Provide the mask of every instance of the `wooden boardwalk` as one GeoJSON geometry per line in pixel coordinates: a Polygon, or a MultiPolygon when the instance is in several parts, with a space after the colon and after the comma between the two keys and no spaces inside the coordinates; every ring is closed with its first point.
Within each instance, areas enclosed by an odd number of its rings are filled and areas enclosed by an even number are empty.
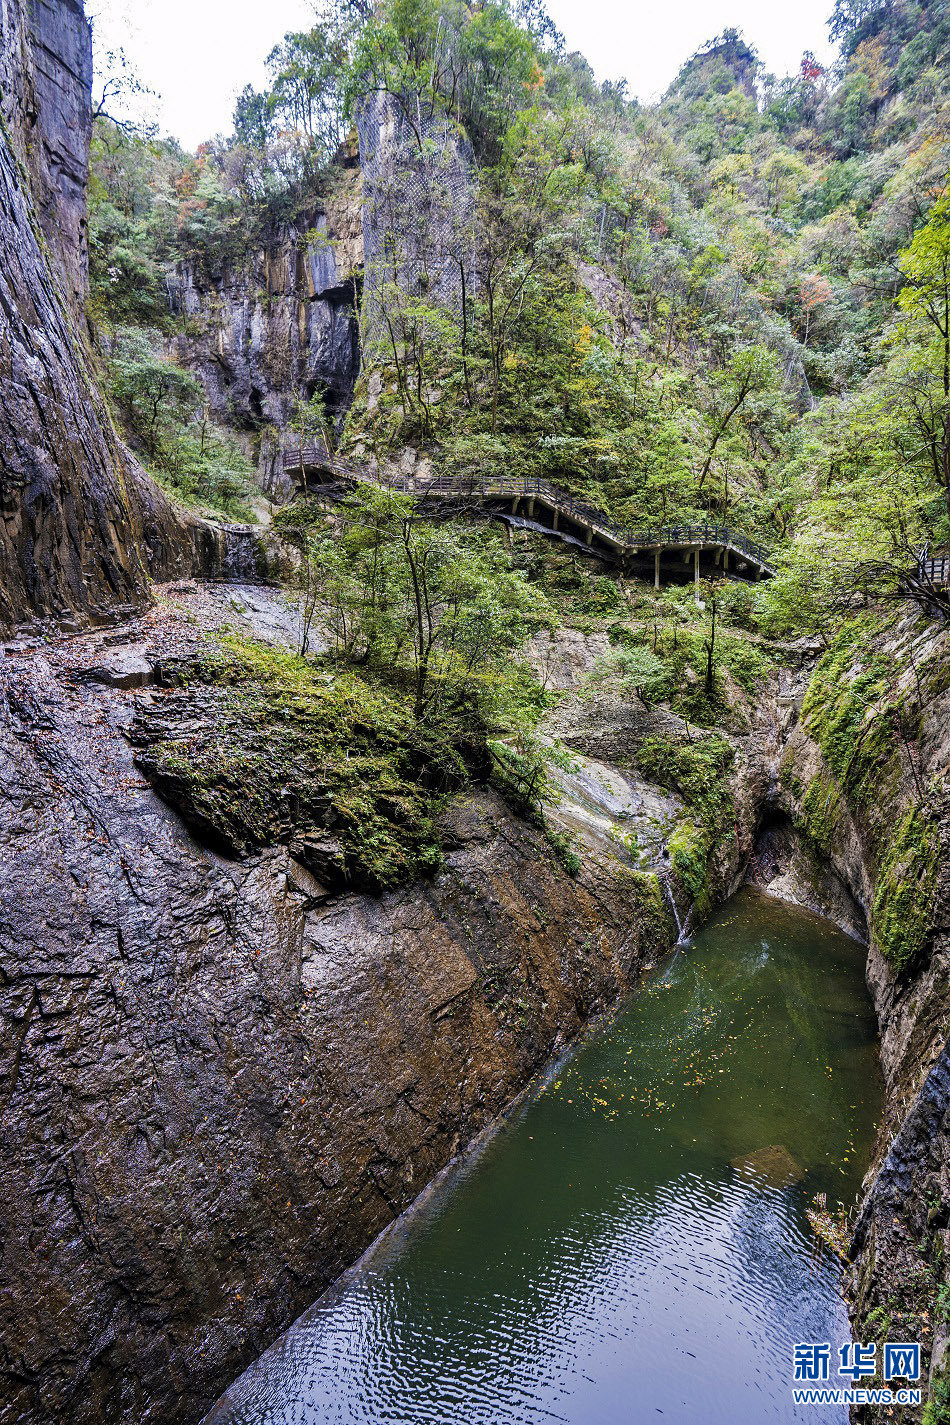
{"type": "Polygon", "coordinates": [[[600,559],[619,564],[626,570],[652,576],[657,589],[662,576],[699,579],[702,573],[722,573],[754,581],[774,575],[765,548],[727,526],[709,522],[644,529],[621,526],[600,511],[544,480],[501,475],[475,479],[438,476],[427,479],[400,472],[380,472],[332,459],[321,445],[284,450],[284,467],[288,474],[299,473],[309,489],[344,490],[361,483],[412,495],[425,504],[476,512],[503,520],[515,527],[534,529],[571,544],[600,559]]]}

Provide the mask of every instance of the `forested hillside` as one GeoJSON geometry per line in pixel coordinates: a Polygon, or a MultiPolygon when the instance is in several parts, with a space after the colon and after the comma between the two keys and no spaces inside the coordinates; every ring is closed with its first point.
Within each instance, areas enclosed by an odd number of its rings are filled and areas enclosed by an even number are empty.
{"type": "Polygon", "coordinates": [[[97,118],[91,229],[93,307],[117,407],[145,460],[181,493],[230,510],[246,499],[267,417],[239,414],[244,442],[204,419],[201,384],[179,361],[191,317],[170,310],[169,293],[181,263],[227,288],[253,251],[292,232],[298,247],[330,242],[316,218],[350,182],[351,124],[381,102],[402,138],[389,189],[375,194],[386,239],[367,257],[360,325],[361,373],[347,411],[305,386],[285,421],[308,435],[326,430],[341,453],[382,459],[410,446],[430,452],[439,472],[496,470],[547,477],[634,525],[715,517],[766,541],[787,568],[758,613],[777,629],[822,631],[858,589],[890,594],[920,545],[946,542],[950,463],[947,399],[948,123],[946,45],[950,22],[942,5],[839,3],[829,24],[843,56],[832,73],[805,54],[798,74],[782,80],[763,73],[754,51],[735,31],[718,37],[685,64],[660,105],[646,109],[615,85],[598,86],[581,55],[568,54],[540,8],[401,0],[378,11],[338,4],[310,32],[289,35],[270,57],[270,87],[241,95],[233,138],[207,143],[195,157],[97,118]],[[429,207],[413,209],[412,233],[399,204],[422,174],[429,207]]]}

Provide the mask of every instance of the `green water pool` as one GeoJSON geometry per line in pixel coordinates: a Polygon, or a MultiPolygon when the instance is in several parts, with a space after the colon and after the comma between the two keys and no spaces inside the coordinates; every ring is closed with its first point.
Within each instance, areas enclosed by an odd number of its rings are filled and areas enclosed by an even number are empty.
{"type": "Polygon", "coordinates": [[[640,1425],[753,1425],[768,1421],[846,1422],[844,1408],[793,1405],[792,1348],[796,1342],[850,1339],[835,1265],[809,1233],[803,1209],[816,1192],[850,1204],[866,1168],[881,1099],[874,1018],[864,985],[864,950],[819,919],[744,889],[685,947],[652,972],[644,989],[532,1089],[487,1143],[451,1170],[370,1252],[229,1390],[207,1418],[216,1425],[413,1425],[455,1421],[462,1425],[640,1425]]]}

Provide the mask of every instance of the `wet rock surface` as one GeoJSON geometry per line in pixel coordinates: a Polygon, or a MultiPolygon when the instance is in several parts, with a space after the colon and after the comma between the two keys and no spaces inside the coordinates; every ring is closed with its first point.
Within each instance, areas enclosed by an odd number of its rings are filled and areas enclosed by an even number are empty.
{"type": "MultiPolygon", "coordinates": [[[[126,734],[138,706],[156,695],[87,681],[80,674],[120,650],[113,635],[7,650],[0,664],[0,1003],[3,1019],[0,1158],[7,1206],[0,1240],[1,1421],[170,1422],[197,1419],[222,1387],[349,1263],[456,1151],[493,1118],[561,1042],[635,980],[641,960],[655,955],[657,922],[633,913],[623,868],[588,857],[577,881],[566,875],[538,832],[518,821],[489,793],[456,803],[442,821],[447,864],[435,879],[388,896],[335,896],[283,846],[233,861],[199,846],[138,775],[126,734]]],[[[247,590],[251,613],[234,591],[184,585],[128,629],[129,643],[155,661],[187,652],[212,625],[253,620],[267,593],[247,590]]]]}
{"type": "Polygon", "coordinates": [[[10,0],[0,9],[0,104],[8,133],[29,175],[40,226],[62,274],[64,295],[78,318],[88,286],[86,195],[92,115],[92,51],[90,30],[80,0],[33,0],[29,6],[10,0]]]}
{"type": "Polygon", "coordinates": [[[294,489],[298,473],[284,471],[283,448],[287,427],[299,403],[306,404],[318,390],[323,393],[326,410],[333,424],[343,421],[360,370],[358,311],[362,277],[361,187],[359,169],[343,168],[334,191],[326,195],[322,210],[303,215],[294,225],[273,228],[242,257],[213,272],[194,264],[182,264],[168,281],[171,311],[189,319],[187,331],[174,340],[174,357],[200,375],[214,419],[244,435],[250,453],[257,458],[262,489],[275,500],[284,500],[294,489]]]}
{"type": "MultiPolygon", "coordinates": [[[[771,891],[825,913],[854,934],[869,936],[867,975],[880,1026],[885,1107],[874,1160],[866,1178],[851,1247],[853,1264],[848,1284],[857,1339],[922,1340],[931,1381],[946,1373],[946,1328],[933,1312],[950,1240],[950,1088],[947,1063],[950,1026],[950,804],[946,785],[950,760],[950,703],[945,692],[950,664],[950,641],[941,627],[909,615],[887,626],[859,652],[840,682],[844,690],[876,656],[887,660],[889,698],[902,700],[913,736],[902,740],[899,723],[890,734],[894,755],[874,782],[874,796],[859,804],[842,794],[809,727],[796,719],[809,670],[795,676],[785,702],[793,715],[779,761],[766,834],[757,847],[754,877],[771,891]],[[921,962],[903,970],[885,956],[873,938],[881,856],[886,854],[909,810],[924,806],[937,834],[933,896],[927,912],[928,951],[921,962]],[[828,789],[820,854],[807,844],[808,792],[817,785],[828,789]]],[[[856,1420],[887,1420],[886,1408],[858,1407],[856,1420]]],[[[911,868],[898,874],[898,885],[917,879],[911,868]]]]}
{"type": "Polygon", "coordinates": [[[121,620],[147,605],[150,575],[167,579],[196,572],[218,575],[213,552],[242,544],[237,534],[210,535],[203,548],[202,523],[175,510],[119,441],[97,386],[79,309],[86,288],[85,195],[91,113],[91,43],[88,23],[78,0],[43,1],[29,6],[10,0],[0,8],[0,236],[0,352],[0,638],[28,625],[48,624],[61,631],[121,620]]]}
{"type": "Polygon", "coordinates": [[[153,662],[134,649],[126,649],[82,672],[90,682],[98,682],[110,687],[121,689],[139,689],[154,683],[156,670],[153,662]]]}

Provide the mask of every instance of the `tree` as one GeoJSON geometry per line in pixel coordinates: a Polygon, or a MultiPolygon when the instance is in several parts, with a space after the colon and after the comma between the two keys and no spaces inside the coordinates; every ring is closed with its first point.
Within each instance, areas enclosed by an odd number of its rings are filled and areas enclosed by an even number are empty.
{"type": "Polygon", "coordinates": [[[293,413],[288,422],[288,429],[298,437],[300,453],[300,468],[301,484],[305,485],[305,475],[304,458],[307,447],[315,445],[322,448],[329,460],[333,447],[333,430],[326,406],[325,393],[318,390],[307,402],[298,396],[295,401],[293,413]]]}
{"type": "MultiPolygon", "coordinates": [[[[346,133],[345,87],[349,60],[346,34],[338,27],[319,24],[308,31],[288,33],[268,57],[271,87],[266,97],[267,126],[294,130],[302,140],[305,166],[323,166],[331,161],[346,133]]],[[[244,122],[259,122],[257,96],[246,90],[247,99],[239,112],[244,122]]]]}
{"type": "Polygon", "coordinates": [[[875,20],[880,21],[887,7],[886,0],[837,0],[828,25],[830,37],[833,41],[842,40],[845,53],[850,54],[860,41],[864,34],[869,32],[875,20]]]}
{"type": "Polygon", "coordinates": [[[798,155],[786,149],[777,149],[767,159],[760,172],[760,177],[766,188],[766,200],[769,210],[774,214],[801,189],[808,177],[808,167],[798,155]]]}
{"type": "Polygon", "coordinates": [[[899,265],[907,283],[897,300],[909,321],[899,329],[899,338],[917,337],[916,358],[907,363],[904,388],[916,428],[925,447],[936,484],[943,490],[950,527],[950,195],[943,194],[934,205],[926,224],[917,232],[909,246],[900,254],[899,265]]]}
{"type": "MultiPolygon", "coordinates": [[[[544,84],[538,42],[515,19],[506,0],[469,7],[457,0],[391,0],[368,17],[360,28],[349,73],[348,102],[352,109],[369,95],[382,94],[394,102],[422,155],[430,122],[438,114],[452,117],[463,126],[480,157],[487,162],[498,161],[507,131],[528,95],[544,84]]],[[[545,43],[555,34],[538,3],[529,5],[532,23],[545,43]]]]}
{"type": "Polygon", "coordinates": [[[805,275],[800,282],[800,298],[802,309],[805,314],[805,325],[801,343],[807,346],[812,318],[818,312],[832,299],[833,291],[830,282],[820,274],[815,273],[805,275]]]}
{"type": "Polygon", "coordinates": [[[337,655],[382,669],[403,670],[411,679],[416,717],[451,723],[476,719],[486,728],[502,729],[518,671],[511,659],[529,634],[552,621],[546,598],[513,569],[491,531],[471,532],[429,517],[411,497],[382,489],[362,488],[341,503],[335,525],[307,514],[307,505],[292,506],[280,517],[281,528],[296,530],[294,538],[304,557],[301,579],[307,638],[315,618],[322,624],[337,655]]]}
{"type": "Polygon", "coordinates": [[[664,685],[667,675],[667,670],[663,660],[654,650],[643,645],[637,644],[631,646],[612,649],[598,661],[589,678],[595,686],[602,684],[618,686],[621,691],[634,692],[648,707],[652,698],[664,685]]]}
{"type": "Polygon", "coordinates": [[[92,121],[105,120],[131,137],[143,130],[153,137],[157,126],[146,123],[143,110],[147,101],[155,97],[154,92],[143,84],[122,47],[103,49],[99,43],[99,26],[93,21],[93,35],[97,86],[92,99],[92,121]],[[138,118],[130,118],[128,113],[138,111],[138,118]]]}
{"type": "Polygon", "coordinates": [[[160,455],[163,437],[168,430],[190,419],[203,401],[203,390],[195,377],[159,354],[157,341],[147,332],[127,327],[118,334],[111,357],[112,391],[122,408],[131,429],[141,441],[148,456],[154,458],[160,455]]]}
{"type": "Polygon", "coordinates": [[[264,149],[272,136],[273,128],[273,115],[267,94],[258,92],[248,84],[241,92],[237,101],[233,120],[236,140],[241,145],[251,148],[264,149]]]}
{"type": "Polygon", "coordinates": [[[779,383],[775,356],[765,348],[754,345],[741,348],[735,353],[719,380],[720,405],[713,417],[711,437],[699,478],[699,489],[702,489],[709,472],[716,448],[734,418],[751,398],[775,388],[779,383]]]}
{"type": "MultiPolygon", "coordinates": [[[[780,555],[781,575],[766,586],[766,599],[780,628],[814,631],[827,638],[841,617],[868,603],[913,597],[928,613],[941,606],[941,600],[914,579],[918,548],[925,539],[933,517],[934,489],[927,460],[922,453],[901,371],[909,356],[903,351],[882,371],[874,373],[861,389],[840,403],[830,402],[809,421],[810,437],[803,445],[800,458],[810,471],[814,489],[799,517],[794,544],[780,555]]],[[[950,615],[950,599],[942,600],[950,615]]]]}

